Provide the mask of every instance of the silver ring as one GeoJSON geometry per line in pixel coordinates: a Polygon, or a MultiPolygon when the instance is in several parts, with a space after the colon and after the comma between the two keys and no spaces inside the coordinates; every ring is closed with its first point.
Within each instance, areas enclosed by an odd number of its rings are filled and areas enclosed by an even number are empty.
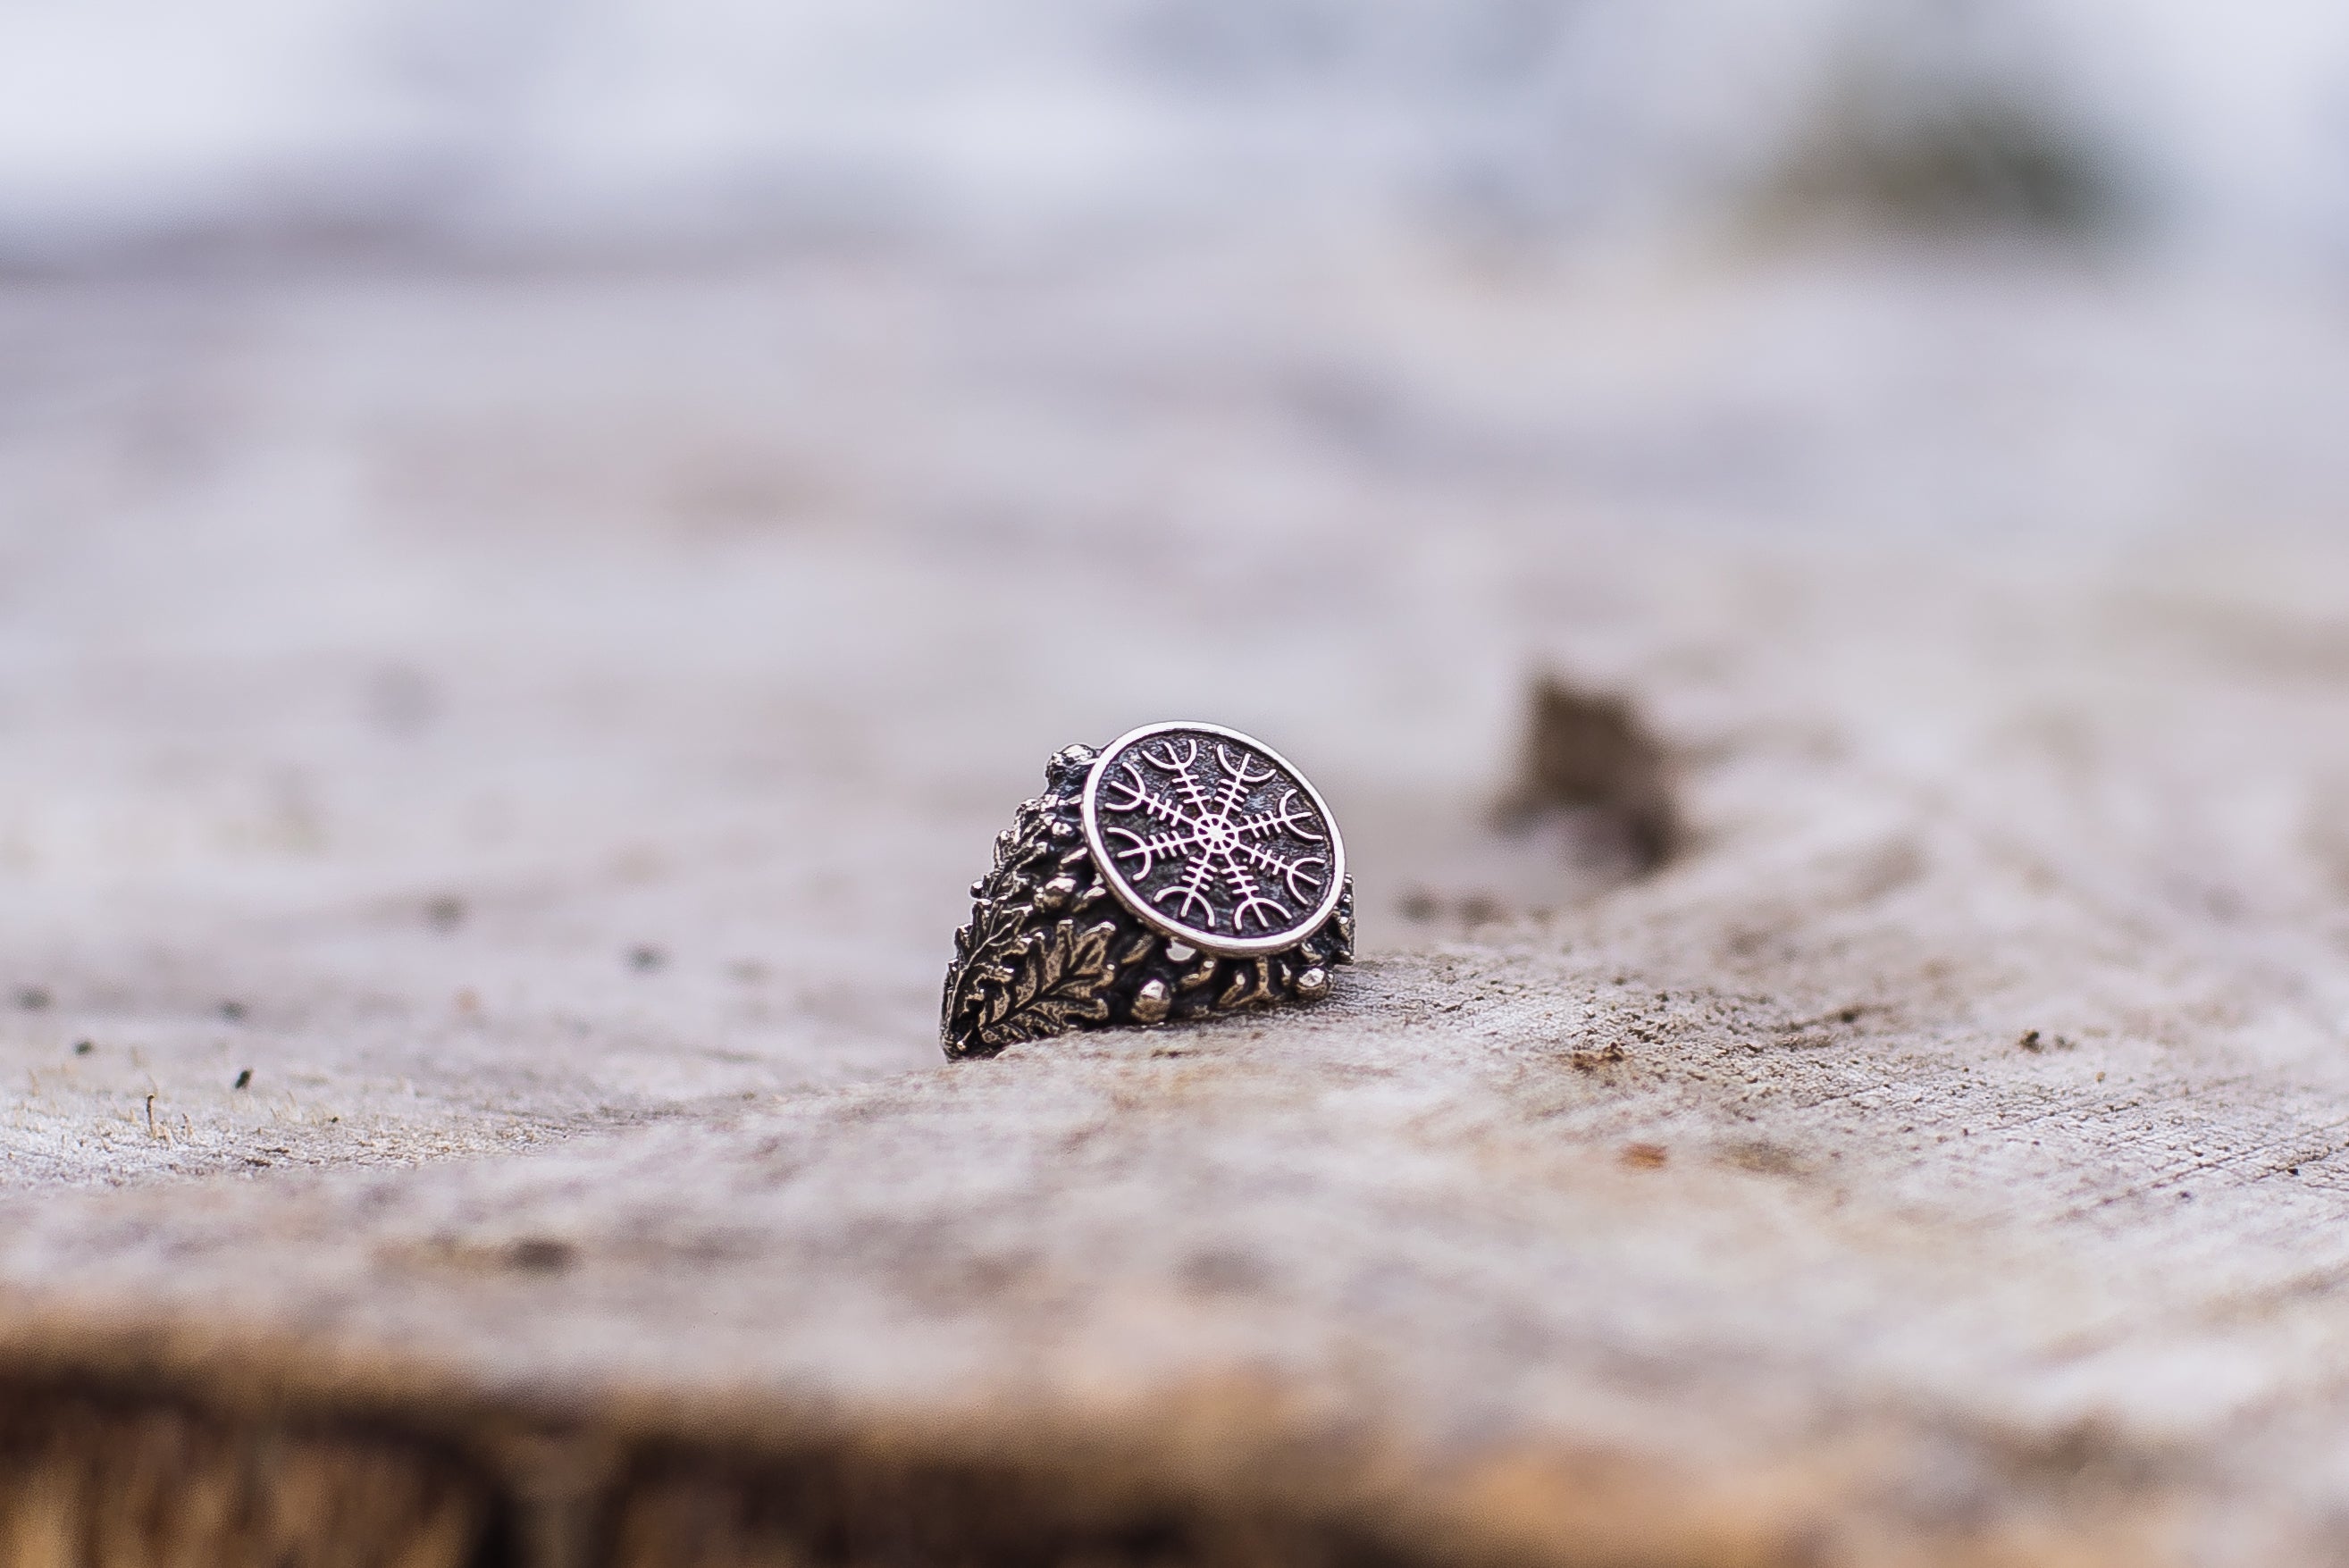
{"type": "Polygon", "coordinates": [[[1325,801],[1300,771],[1264,743],[1220,725],[1174,721],[1137,727],[1100,750],[1080,745],[1058,752],[1045,768],[1046,793],[1019,806],[1013,826],[997,838],[993,868],[972,886],[973,918],[957,931],[942,1000],[941,1043],[952,1058],[992,1056],[1009,1045],[1081,1027],[1155,1024],[1216,1012],[1320,1000],[1330,992],[1330,969],[1353,958],[1352,897],[1341,835],[1325,801]]]}

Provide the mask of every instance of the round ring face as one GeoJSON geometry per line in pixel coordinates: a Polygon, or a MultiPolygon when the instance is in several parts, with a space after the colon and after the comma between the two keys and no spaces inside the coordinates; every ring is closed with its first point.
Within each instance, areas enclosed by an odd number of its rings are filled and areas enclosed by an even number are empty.
{"type": "Polygon", "coordinates": [[[1147,726],[1122,737],[1101,754],[1086,782],[1081,810],[1088,845],[1108,887],[1134,914],[1161,932],[1211,953],[1236,955],[1277,952],[1306,939],[1332,913],[1343,891],[1345,870],[1341,837],[1323,801],[1304,777],[1264,744],[1234,730],[1197,722],[1147,726]]]}

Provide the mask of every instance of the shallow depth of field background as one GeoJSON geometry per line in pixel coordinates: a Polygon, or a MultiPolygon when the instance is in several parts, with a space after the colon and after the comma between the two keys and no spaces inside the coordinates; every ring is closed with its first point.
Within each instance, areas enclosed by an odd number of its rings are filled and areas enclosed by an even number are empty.
{"type": "MultiPolygon", "coordinates": [[[[14,1109],[9,1147],[64,1181],[279,1161],[411,1159],[934,1062],[937,976],[988,843],[1052,750],[1162,717],[1202,717],[1257,732],[1312,773],[1346,823],[1369,953],[1599,898],[1623,872],[1601,844],[1495,834],[1535,671],[1629,696],[1692,766],[1828,742],[1795,714],[1848,703],[1870,745],[1931,774],[1934,726],[2032,706],[2071,649],[2127,673],[2109,703],[2186,701],[2165,660],[2198,649],[2294,684],[2342,668],[2339,550],[2349,462],[2349,9],[2158,0],[806,0],[806,4],[20,0],[0,5],[0,942],[26,1061],[79,1063],[14,1109]]],[[[2176,820],[2154,892],[2188,903],[2282,806],[2230,794],[2220,713],[2170,723],[2179,773],[2114,819],[2176,820]]],[[[2280,904],[2261,942],[2307,925],[2280,904]]]]}
{"type": "Polygon", "coordinates": [[[1566,1561],[2053,1561],[2158,1563],[2157,1530],[2196,1563],[2341,1561],[2349,1067],[2349,4],[2289,0],[0,0],[0,1560],[19,1485],[64,1500],[16,1540],[110,1542],[232,1529],[224,1475],[424,1477],[481,1470],[482,1543],[431,1524],[461,1561],[655,1538],[702,1504],[791,1559],[1095,1561],[1278,1554],[1566,1561]],[[939,980],[990,844],[1059,748],[1181,717],[1246,729],[1309,773],[1343,826],[1362,950],[1320,1010],[1045,1042],[984,1064],[941,1061],[939,980]],[[786,1469],[734,1469],[737,1433],[786,1469]]]}
{"type": "Polygon", "coordinates": [[[2349,253],[2349,15],[2319,0],[2259,0],[2221,8],[2184,0],[1793,0],[1775,5],[1620,0],[1128,0],[1092,7],[1045,0],[608,4],[240,0],[194,10],[141,0],[22,0],[0,11],[0,258],[16,269],[234,249],[602,256],[842,239],[1048,249],[1231,231],[1293,237],[1412,227],[1492,243],[1694,242],[1844,203],[1861,226],[1978,220],[2112,232],[2168,253],[2338,266],[2349,253]]]}

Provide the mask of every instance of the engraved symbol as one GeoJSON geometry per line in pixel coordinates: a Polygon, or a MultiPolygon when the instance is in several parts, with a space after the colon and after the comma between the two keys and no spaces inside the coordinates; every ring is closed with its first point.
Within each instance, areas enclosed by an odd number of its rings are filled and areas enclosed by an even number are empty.
{"type": "Polygon", "coordinates": [[[1298,788],[1284,781],[1278,769],[1244,746],[1223,741],[1204,746],[1197,736],[1163,737],[1111,759],[1099,783],[1102,841],[1124,881],[1143,898],[1171,919],[1199,931],[1250,940],[1285,933],[1307,917],[1330,886],[1327,825],[1298,788]]]}

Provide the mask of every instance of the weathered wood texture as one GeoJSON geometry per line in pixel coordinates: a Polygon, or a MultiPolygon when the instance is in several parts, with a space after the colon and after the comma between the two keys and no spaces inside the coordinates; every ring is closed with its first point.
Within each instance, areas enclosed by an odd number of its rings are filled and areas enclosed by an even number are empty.
{"type": "Polygon", "coordinates": [[[11,1099],[0,1125],[0,1563],[2323,1563],[2349,1553],[2349,551],[2325,528],[2349,489],[2338,320],[2161,288],[1886,272],[1651,284],[1421,267],[1124,274],[1082,287],[818,263],[730,278],[23,284],[0,296],[0,494],[6,498],[0,837],[11,1099]],[[952,1068],[936,1059],[934,992],[968,877],[1053,747],[1188,714],[1261,732],[1314,774],[1349,830],[1367,958],[1315,1012],[1045,1042],[952,1068]],[[1625,695],[1669,751],[1675,855],[1642,878],[1603,811],[1495,836],[1526,672],[1544,665],[1625,695]]]}

